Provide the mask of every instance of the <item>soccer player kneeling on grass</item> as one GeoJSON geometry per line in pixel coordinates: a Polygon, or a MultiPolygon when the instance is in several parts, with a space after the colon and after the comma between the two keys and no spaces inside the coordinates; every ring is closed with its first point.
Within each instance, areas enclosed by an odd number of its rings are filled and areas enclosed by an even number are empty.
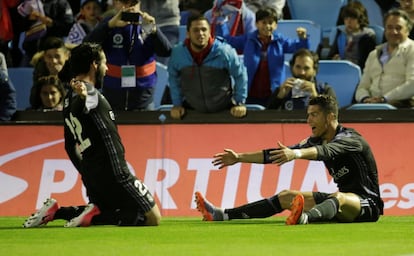
{"type": "Polygon", "coordinates": [[[124,155],[124,149],[115,123],[113,111],[106,99],[97,89],[101,87],[103,79],[107,69],[106,58],[100,44],[83,43],[72,50],[69,65],[74,78],[71,82],[71,87],[64,102],[64,126],[65,148],[70,159],[81,175],[90,203],[84,206],[59,207],[57,201],[52,198],[47,199],[41,208],[22,224],[26,228],[42,226],[55,219],[64,219],[68,221],[64,227],[99,225],[142,226],[140,225],[154,226],[159,225],[161,215],[153,197],[144,183],[130,173],[124,155]]]}
{"type": "Polygon", "coordinates": [[[321,221],[354,222],[376,222],[383,213],[383,202],[380,196],[376,163],[368,143],[360,134],[353,129],[341,126],[338,122],[338,105],[334,98],[323,95],[312,97],[307,108],[307,122],[311,128],[312,135],[298,144],[288,147],[279,142],[278,148],[266,149],[261,151],[245,153],[237,153],[230,149],[226,149],[223,153],[219,153],[214,156],[213,164],[222,168],[239,162],[246,163],[272,163],[280,165],[296,159],[318,160],[323,161],[338,187],[338,192],[333,193],[313,192],[303,192],[291,190],[285,190],[271,197],[234,208],[228,209],[222,209],[215,206],[211,203],[199,192],[194,193],[197,208],[202,214],[205,221],[219,221],[235,219],[264,218],[281,212],[287,209],[291,211],[289,216],[286,220],[286,225],[304,224],[321,221]]]}

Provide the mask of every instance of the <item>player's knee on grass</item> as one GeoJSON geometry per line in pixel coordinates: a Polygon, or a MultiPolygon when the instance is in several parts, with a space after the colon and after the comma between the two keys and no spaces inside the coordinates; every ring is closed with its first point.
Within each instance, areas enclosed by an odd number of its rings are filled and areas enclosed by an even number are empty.
{"type": "Polygon", "coordinates": [[[339,209],[337,214],[336,217],[340,222],[352,222],[356,219],[355,218],[359,216],[361,210],[360,197],[355,194],[351,193],[345,193],[337,192],[332,195],[332,196],[337,198],[339,202],[339,209]]]}
{"type": "Polygon", "coordinates": [[[157,226],[160,224],[161,218],[161,214],[157,205],[154,205],[154,206],[150,211],[145,214],[146,220],[145,225],[150,226],[157,226]]]}

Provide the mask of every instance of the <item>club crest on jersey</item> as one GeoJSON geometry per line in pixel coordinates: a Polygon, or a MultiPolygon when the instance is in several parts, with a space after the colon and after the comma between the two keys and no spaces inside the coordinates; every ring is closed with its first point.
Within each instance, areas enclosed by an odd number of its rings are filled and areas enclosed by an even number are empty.
{"type": "Polygon", "coordinates": [[[116,48],[123,48],[123,45],[122,44],[124,40],[124,37],[120,34],[116,33],[118,34],[114,34],[113,39],[113,47],[116,48]]]}

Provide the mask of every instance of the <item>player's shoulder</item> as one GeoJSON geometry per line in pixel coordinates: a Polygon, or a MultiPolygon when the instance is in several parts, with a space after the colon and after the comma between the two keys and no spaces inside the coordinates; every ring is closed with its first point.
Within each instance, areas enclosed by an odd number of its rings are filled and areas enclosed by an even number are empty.
{"type": "Polygon", "coordinates": [[[335,136],[335,140],[339,140],[343,139],[350,140],[361,140],[362,138],[361,134],[353,128],[349,127],[338,126],[337,132],[335,136]]]}

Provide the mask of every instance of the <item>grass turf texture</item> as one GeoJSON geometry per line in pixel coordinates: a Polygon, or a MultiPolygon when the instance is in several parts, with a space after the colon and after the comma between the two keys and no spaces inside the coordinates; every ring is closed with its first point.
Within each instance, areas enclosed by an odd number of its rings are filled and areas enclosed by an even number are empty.
{"type": "Polygon", "coordinates": [[[97,226],[85,228],[63,228],[64,221],[50,222],[47,226],[40,228],[24,229],[21,225],[25,218],[0,217],[0,255],[83,255],[87,256],[102,255],[163,255],[167,256],[182,255],[309,255],[414,255],[414,216],[395,217],[384,216],[376,223],[328,224],[316,224],[292,226],[284,226],[285,217],[277,217],[264,219],[242,220],[234,220],[226,222],[204,222],[197,218],[163,218],[161,225],[157,227],[131,227],[97,226]]]}

